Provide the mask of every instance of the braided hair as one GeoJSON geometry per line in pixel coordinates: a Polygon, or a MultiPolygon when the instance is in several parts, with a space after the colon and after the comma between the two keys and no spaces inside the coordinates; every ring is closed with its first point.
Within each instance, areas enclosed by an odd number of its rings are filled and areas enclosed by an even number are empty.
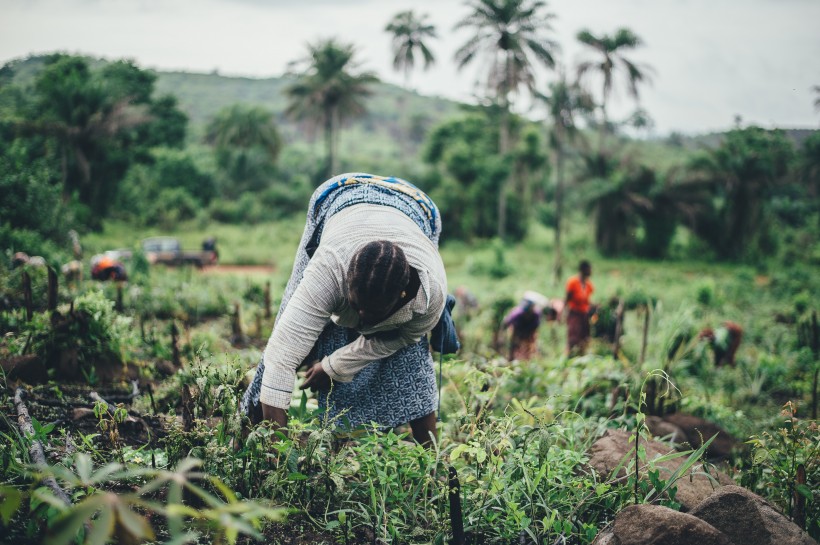
{"type": "Polygon", "coordinates": [[[410,265],[403,251],[398,245],[386,240],[379,240],[367,244],[356,252],[350,262],[348,269],[348,288],[351,293],[355,293],[358,300],[369,308],[379,308],[393,303],[400,298],[402,290],[407,287],[411,276],[410,265]]]}

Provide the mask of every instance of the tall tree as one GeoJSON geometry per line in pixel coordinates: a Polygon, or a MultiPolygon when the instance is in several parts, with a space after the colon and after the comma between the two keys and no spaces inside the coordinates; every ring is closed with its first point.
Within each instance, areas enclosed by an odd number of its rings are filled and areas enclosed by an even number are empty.
{"type": "Polygon", "coordinates": [[[619,28],[613,36],[605,34],[597,36],[588,30],[583,30],[578,33],[577,38],[582,44],[588,46],[595,54],[594,58],[582,61],[577,67],[578,79],[584,79],[590,75],[595,74],[601,78],[601,118],[600,133],[602,142],[609,123],[607,111],[607,104],[613,90],[615,76],[623,73],[628,93],[637,101],[639,97],[639,84],[650,81],[650,73],[652,69],[648,65],[636,63],[625,56],[625,52],[633,50],[644,44],[637,35],[627,28],[619,28]]]}
{"type": "MultiPolygon", "coordinates": [[[[416,58],[420,57],[423,62],[423,69],[427,70],[435,61],[435,57],[425,41],[437,37],[435,26],[426,22],[427,13],[418,18],[412,10],[397,13],[384,29],[392,35],[392,50],[394,55],[393,66],[395,70],[403,72],[405,89],[409,92],[410,75],[416,64],[416,58]]],[[[407,94],[403,94],[398,97],[398,102],[403,124],[407,127],[407,139],[403,142],[406,156],[412,156],[410,148],[412,128],[407,119],[407,94]]]]}
{"type": "Polygon", "coordinates": [[[354,45],[342,44],[332,39],[308,46],[309,53],[307,57],[295,63],[294,68],[301,69],[296,75],[296,81],[285,89],[290,101],[287,112],[296,118],[307,119],[321,126],[324,134],[327,162],[327,176],[336,173],[338,166],[337,152],[339,131],[345,118],[361,115],[366,111],[363,99],[371,94],[370,85],[378,82],[378,78],[370,71],[358,72],[358,64],[354,59],[354,45]]]}
{"type": "Polygon", "coordinates": [[[392,50],[394,55],[393,66],[395,70],[403,72],[405,81],[405,87],[409,86],[410,73],[416,67],[416,57],[420,55],[425,70],[435,63],[435,57],[424,40],[438,38],[435,26],[426,22],[427,14],[417,17],[413,10],[398,13],[388,24],[384,30],[392,34],[392,50]]]}
{"type": "Polygon", "coordinates": [[[814,106],[817,111],[820,111],[820,85],[815,85],[817,86],[813,86],[813,90],[816,96],[814,103],[814,106]]]}
{"type": "MultiPolygon", "coordinates": [[[[547,12],[546,2],[539,0],[471,0],[466,3],[472,12],[456,25],[455,29],[470,28],[476,33],[454,53],[459,70],[481,57],[488,62],[487,84],[502,112],[499,140],[499,150],[502,155],[508,154],[512,148],[510,125],[510,111],[514,95],[523,87],[532,92],[535,87],[535,69],[539,66],[553,69],[558,45],[546,35],[552,30],[551,24],[554,14],[547,12]]],[[[506,226],[506,202],[507,182],[500,185],[498,200],[498,236],[504,238],[506,226]]]]}
{"type": "Polygon", "coordinates": [[[711,184],[714,197],[712,212],[700,218],[697,232],[716,252],[720,259],[737,259],[756,256],[771,250],[771,224],[770,201],[773,194],[784,182],[794,155],[794,148],[782,131],[776,130],[769,131],[758,127],[730,130],[719,147],[694,160],[690,166],[690,172],[693,180],[711,184]]]}
{"type": "Polygon", "coordinates": [[[562,278],[562,244],[561,240],[565,183],[564,179],[565,171],[565,160],[568,146],[574,142],[579,133],[576,123],[576,117],[579,113],[590,112],[595,107],[590,95],[577,84],[568,82],[565,73],[561,71],[559,79],[549,85],[549,95],[537,94],[538,98],[545,104],[551,122],[550,135],[550,147],[554,150],[555,173],[555,222],[554,227],[555,249],[554,273],[556,282],[562,278]]]}
{"type": "Polygon", "coordinates": [[[205,142],[214,147],[218,164],[231,180],[232,187],[226,188],[226,194],[235,197],[243,191],[262,189],[272,178],[272,169],[281,150],[281,139],[273,120],[273,113],[263,108],[237,104],[225,108],[216,114],[206,128],[205,142]]]}
{"type": "Polygon", "coordinates": [[[36,100],[38,113],[33,120],[24,123],[24,130],[49,137],[57,144],[63,178],[64,200],[76,193],[81,202],[99,211],[95,216],[103,214],[129,164],[137,158],[141,142],[134,131],[150,121],[146,106],[149,102],[155,76],[143,72],[131,63],[120,61],[107,65],[98,73],[92,73],[85,58],[58,54],[47,58],[44,68],[35,81],[36,100]]]}

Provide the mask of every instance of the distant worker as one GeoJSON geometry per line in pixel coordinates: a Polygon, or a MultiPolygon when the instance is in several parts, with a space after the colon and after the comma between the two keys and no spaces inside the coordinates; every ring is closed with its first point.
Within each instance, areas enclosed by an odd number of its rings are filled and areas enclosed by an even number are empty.
{"type": "Polygon", "coordinates": [[[69,283],[76,283],[82,280],[83,272],[83,263],[78,260],[73,260],[66,263],[61,266],[61,271],[69,283]]]}
{"type": "Polygon", "coordinates": [[[736,353],[742,340],[743,329],[739,324],[729,321],[722,323],[717,329],[707,328],[703,329],[699,334],[699,338],[703,340],[707,340],[712,348],[714,355],[714,363],[716,367],[726,364],[734,368],[735,364],[735,359],[736,353]]]}
{"type": "Polygon", "coordinates": [[[219,255],[217,248],[217,239],[214,237],[209,237],[203,241],[202,245],[202,249],[203,253],[208,252],[213,252],[213,258],[209,261],[215,264],[218,260],[219,255]]]}
{"type": "Polygon", "coordinates": [[[109,256],[105,254],[94,256],[91,261],[92,268],[91,273],[92,279],[100,281],[114,280],[117,281],[123,281],[127,280],[127,273],[123,264],[109,256]]]}
{"type": "Polygon", "coordinates": [[[71,228],[68,233],[72,245],[72,249],[74,260],[80,261],[82,257],[82,249],[77,231],[71,228]]]}
{"type": "Polygon", "coordinates": [[[567,327],[567,353],[571,354],[576,351],[582,354],[586,352],[588,342],[590,335],[590,297],[595,288],[589,279],[592,273],[591,265],[588,261],[584,260],[579,263],[579,274],[570,278],[566,285],[566,294],[565,303],[567,327]]]}
{"type": "Polygon", "coordinates": [[[40,256],[30,256],[24,252],[17,252],[13,255],[12,262],[12,269],[23,266],[34,267],[46,267],[47,263],[44,257],[40,256]]]}
{"type": "Polygon", "coordinates": [[[479,309],[479,304],[477,299],[473,293],[465,286],[462,285],[455,288],[454,295],[457,302],[457,305],[460,310],[460,315],[467,317],[472,317],[479,309]]]}
{"type": "Polygon", "coordinates": [[[512,309],[503,320],[502,329],[511,329],[511,335],[509,345],[508,360],[528,360],[535,356],[537,349],[537,332],[541,322],[541,311],[533,300],[525,298],[520,304],[512,309]]]}

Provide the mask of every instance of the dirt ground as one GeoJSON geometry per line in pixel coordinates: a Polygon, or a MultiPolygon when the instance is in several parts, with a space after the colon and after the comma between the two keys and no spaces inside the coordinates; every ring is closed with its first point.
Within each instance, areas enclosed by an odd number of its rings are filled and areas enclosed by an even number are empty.
{"type": "Polygon", "coordinates": [[[201,270],[202,274],[211,275],[230,274],[259,275],[271,274],[276,271],[276,267],[269,265],[216,265],[205,267],[201,270]]]}

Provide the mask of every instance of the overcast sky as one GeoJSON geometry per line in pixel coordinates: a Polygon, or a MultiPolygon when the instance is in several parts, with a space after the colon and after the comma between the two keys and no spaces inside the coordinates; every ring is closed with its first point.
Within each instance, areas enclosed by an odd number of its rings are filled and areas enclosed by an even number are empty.
{"type": "MultiPolygon", "coordinates": [[[[420,92],[469,101],[481,90],[475,86],[476,70],[458,73],[452,60],[454,51],[470,36],[466,31],[452,32],[453,25],[468,13],[461,0],[0,0],[0,63],[32,54],[58,50],[112,58],[129,57],[144,67],[260,77],[282,75],[289,61],[305,56],[305,43],[332,36],[357,45],[363,68],[374,70],[386,81],[401,84],[404,78],[392,71],[389,38],[383,30],[390,17],[409,8],[429,14],[441,37],[431,44],[439,60],[436,67],[425,73],[415,72],[410,84],[420,92]]],[[[562,45],[562,61],[571,68],[583,55],[573,36],[582,28],[609,33],[625,25],[641,36],[646,45],[632,57],[655,68],[654,85],[644,88],[641,102],[655,121],[658,135],[674,131],[693,133],[729,128],[738,114],[744,122],[768,126],[817,128],[820,116],[814,109],[813,85],[820,85],[820,0],[550,0],[549,9],[556,14],[553,37],[562,45]]],[[[634,105],[622,92],[612,112],[625,117],[634,105]]],[[[540,84],[543,88],[552,75],[544,72],[540,84]]]]}

